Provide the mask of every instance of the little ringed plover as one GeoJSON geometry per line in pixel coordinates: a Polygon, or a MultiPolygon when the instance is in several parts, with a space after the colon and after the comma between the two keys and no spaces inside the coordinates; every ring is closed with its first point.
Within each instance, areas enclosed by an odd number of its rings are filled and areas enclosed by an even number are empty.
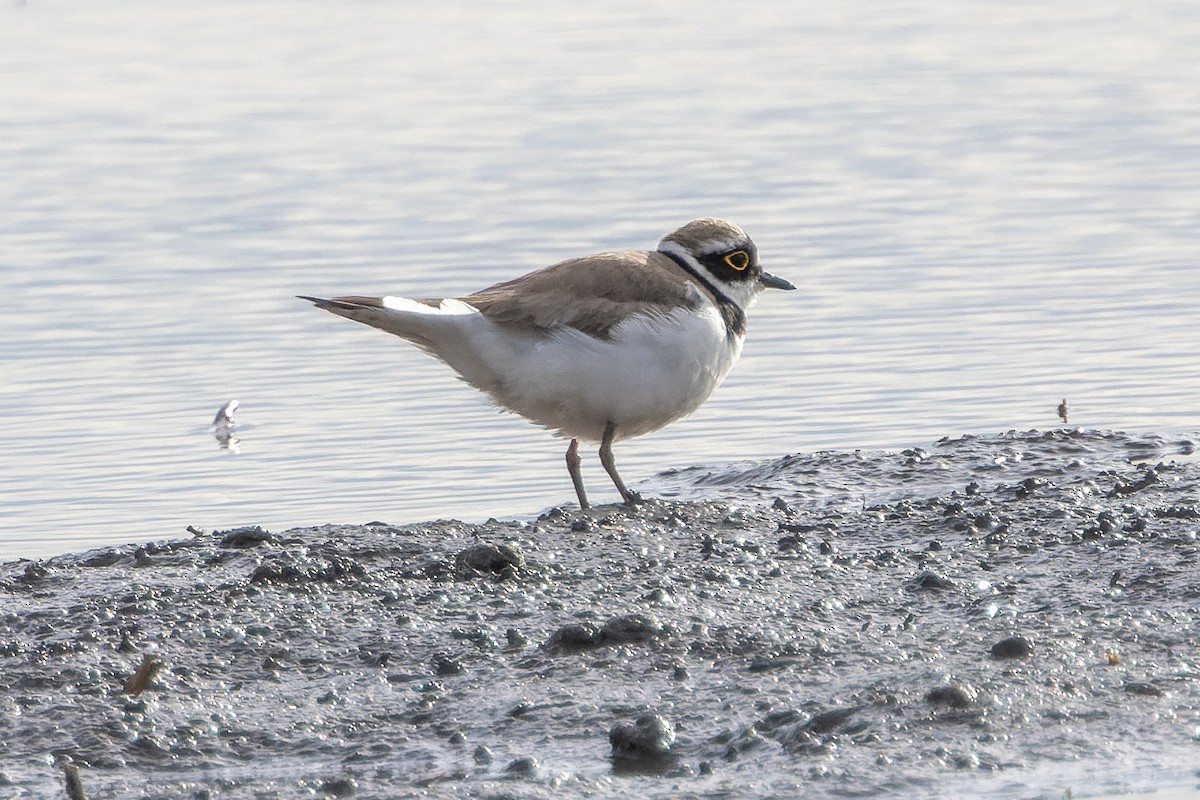
{"type": "Polygon", "coordinates": [[[328,299],[300,296],[324,310],[402,337],[452,367],[461,379],[488,395],[494,403],[570,439],[565,459],[581,508],[590,507],[580,471],[579,440],[598,441],[600,461],[626,503],[639,497],[625,486],[616,468],[611,447],[615,441],[649,433],[693,412],[722,381],[743,350],[747,310],[764,288],[795,289],[791,283],[761,269],[755,244],[739,226],[716,218],[697,219],[664,236],[653,251],[616,251],[571,259],[463,297],[438,299],[350,296],[328,299]]]}

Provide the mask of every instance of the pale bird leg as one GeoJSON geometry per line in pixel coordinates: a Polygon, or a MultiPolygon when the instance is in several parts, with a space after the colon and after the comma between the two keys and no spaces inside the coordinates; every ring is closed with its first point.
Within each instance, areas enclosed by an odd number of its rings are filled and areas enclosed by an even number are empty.
{"type": "Polygon", "coordinates": [[[589,505],[580,469],[581,459],[578,453],[578,439],[572,439],[566,453],[566,463],[582,510],[589,509],[589,505]]]}
{"type": "Polygon", "coordinates": [[[615,424],[610,420],[606,426],[599,452],[600,460],[626,504],[633,504],[641,500],[640,495],[628,489],[619,475],[617,471],[612,451],[612,444],[615,431],[615,424]]]}

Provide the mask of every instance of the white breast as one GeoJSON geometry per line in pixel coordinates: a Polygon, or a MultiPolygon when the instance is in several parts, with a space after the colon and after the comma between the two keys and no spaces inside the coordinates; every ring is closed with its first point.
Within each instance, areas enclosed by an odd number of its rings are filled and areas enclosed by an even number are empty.
{"type": "Polygon", "coordinates": [[[698,310],[679,309],[665,316],[638,315],[616,326],[608,339],[598,339],[568,328],[540,334],[520,333],[493,325],[492,343],[501,353],[491,360],[500,373],[492,386],[479,386],[499,404],[566,437],[599,440],[609,420],[615,423],[617,440],[649,433],[694,411],[722,381],[741,353],[742,339],[728,337],[718,310],[710,304],[698,310]]]}

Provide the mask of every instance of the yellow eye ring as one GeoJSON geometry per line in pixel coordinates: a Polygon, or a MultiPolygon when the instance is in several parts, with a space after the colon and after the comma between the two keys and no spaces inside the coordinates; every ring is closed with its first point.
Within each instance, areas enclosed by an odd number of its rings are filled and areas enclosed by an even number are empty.
{"type": "Polygon", "coordinates": [[[744,271],[750,264],[751,260],[749,254],[743,250],[736,250],[724,255],[723,262],[736,271],[744,271]]]}

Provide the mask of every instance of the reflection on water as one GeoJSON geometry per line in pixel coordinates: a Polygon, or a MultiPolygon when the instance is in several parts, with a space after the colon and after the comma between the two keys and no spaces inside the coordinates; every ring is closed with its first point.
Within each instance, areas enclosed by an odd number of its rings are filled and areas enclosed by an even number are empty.
{"type": "MultiPolygon", "coordinates": [[[[229,3],[173,8],[67,2],[0,7],[0,69],[21,79],[0,82],[0,291],[8,301],[0,322],[0,413],[11,425],[0,460],[0,556],[34,555],[176,534],[186,526],[287,525],[532,513],[571,498],[557,444],[519,419],[497,414],[439,366],[397,341],[311,314],[292,296],[336,291],[453,297],[580,253],[653,245],[660,233],[699,215],[736,219],[757,240],[765,265],[801,288],[756,306],[741,365],[696,415],[622,448],[622,473],[633,486],[664,469],[813,450],[918,446],[948,435],[1060,426],[1055,404],[1067,396],[1073,426],[1182,432],[1196,429],[1195,310],[1200,246],[1200,76],[1194,54],[1200,7],[1177,1],[1139,7],[1089,2],[798,6],[792,3],[557,6],[229,3]],[[197,423],[234,395],[254,409],[253,433],[232,453],[196,436],[197,423]]],[[[585,459],[585,479],[602,486],[599,464],[585,459]]]]}
{"type": "Polygon", "coordinates": [[[217,442],[222,449],[229,450],[236,454],[239,450],[239,440],[235,432],[238,426],[233,417],[239,406],[239,401],[235,399],[227,402],[218,410],[210,426],[217,442]]]}

